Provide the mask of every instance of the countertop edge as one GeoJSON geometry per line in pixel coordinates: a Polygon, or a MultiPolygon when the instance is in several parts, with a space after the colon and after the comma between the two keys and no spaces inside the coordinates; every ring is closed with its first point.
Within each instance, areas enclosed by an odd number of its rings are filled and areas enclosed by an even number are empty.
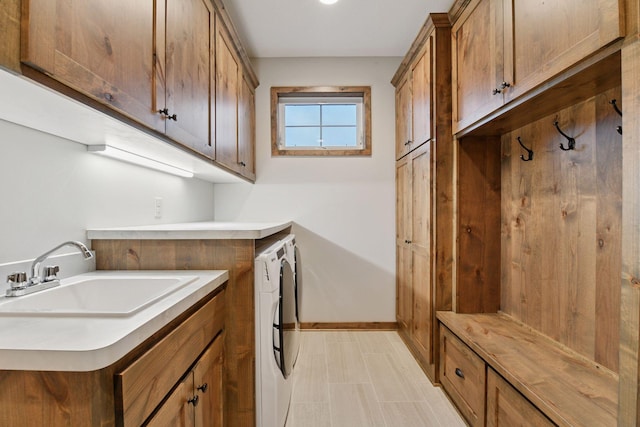
{"type": "MultiPolygon", "coordinates": [[[[162,273],[197,274],[208,275],[207,282],[178,301],[163,309],[156,309],[151,319],[142,324],[135,327],[120,339],[104,347],[82,350],[14,349],[0,349],[0,370],[54,371],[75,372],[91,372],[105,368],[115,363],[199,301],[219,288],[228,281],[229,275],[227,270],[197,270],[195,271],[162,271],[162,273]]],[[[149,271],[139,271],[139,273],[149,273],[149,271]]]]}

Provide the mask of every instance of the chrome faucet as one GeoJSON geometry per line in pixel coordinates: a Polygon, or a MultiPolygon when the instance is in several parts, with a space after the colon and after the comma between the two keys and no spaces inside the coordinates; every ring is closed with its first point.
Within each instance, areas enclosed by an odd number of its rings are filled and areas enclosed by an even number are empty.
{"type": "Polygon", "coordinates": [[[31,277],[28,278],[24,272],[17,272],[12,274],[7,277],[7,281],[11,287],[6,292],[6,296],[11,297],[20,296],[51,288],[59,285],[60,283],[56,275],[59,271],[59,266],[46,266],[42,274],[40,272],[40,266],[52,253],[65,246],[73,246],[79,249],[85,260],[93,258],[93,255],[86,245],[77,241],[68,241],[61,244],[39,256],[34,260],[31,266],[31,277]]]}

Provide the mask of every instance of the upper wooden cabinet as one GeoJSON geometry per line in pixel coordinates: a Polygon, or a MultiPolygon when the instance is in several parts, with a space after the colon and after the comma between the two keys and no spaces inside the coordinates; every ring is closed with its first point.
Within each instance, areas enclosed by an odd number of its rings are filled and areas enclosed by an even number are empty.
{"type": "Polygon", "coordinates": [[[247,80],[243,72],[240,87],[240,93],[238,107],[238,138],[237,163],[240,167],[240,173],[251,179],[255,179],[255,95],[253,86],[247,80]]]}
{"type": "Polygon", "coordinates": [[[432,96],[433,86],[432,75],[433,71],[432,50],[432,45],[434,37],[433,35],[428,38],[411,71],[411,99],[412,135],[413,145],[416,147],[424,143],[432,138],[432,121],[433,109],[432,96]]]}
{"type": "Polygon", "coordinates": [[[522,95],[624,35],[624,17],[620,0],[602,0],[586,2],[575,0],[552,2],[539,0],[530,2],[517,2],[513,0],[472,0],[454,24],[452,29],[453,51],[453,80],[455,89],[453,103],[454,133],[464,129],[503,105],[522,95]]]}
{"type": "Polygon", "coordinates": [[[144,130],[150,129],[196,153],[213,160],[236,174],[255,180],[255,111],[254,91],[258,82],[226,11],[220,0],[151,0],[147,2],[130,2],[119,0],[107,4],[74,0],[25,0],[22,4],[21,62],[25,73],[92,106],[110,114],[144,130]],[[72,90],[64,88],[41,74],[53,78],[72,90]]]}
{"type": "Polygon", "coordinates": [[[105,2],[91,2],[76,0],[24,0],[22,5],[21,61],[70,87],[137,120],[150,128],[160,131],[164,131],[164,122],[158,113],[151,108],[154,43],[154,2],[135,2],[124,0],[105,2]]]}
{"type": "Polygon", "coordinates": [[[218,25],[216,31],[216,156],[216,160],[230,169],[252,179],[255,179],[254,150],[255,105],[254,98],[254,86],[246,80],[234,46],[226,30],[222,25],[218,25]]]}
{"type": "Polygon", "coordinates": [[[213,157],[214,153],[210,131],[212,77],[212,44],[215,18],[208,0],[167,0],[156,2],[156,45],[154,53],[155,75],[155,93],[153,109],[164,121],[166,134],[173,139],[209,157],[213,157]]]}
{"type": "Polygon", "coordinates": [[[396,159],[400,159],[411,150],[412,140],[412,107],[411,86],[410,77],[406,76],[396,87],[396,159]]]}

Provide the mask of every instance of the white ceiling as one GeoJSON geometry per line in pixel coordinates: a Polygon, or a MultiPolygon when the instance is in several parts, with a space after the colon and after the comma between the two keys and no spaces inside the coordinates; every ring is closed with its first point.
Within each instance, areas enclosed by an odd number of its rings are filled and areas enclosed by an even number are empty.
{"type": "Polygon", "coordinates": [[[428,15],[433,12],[448,12],[454,0],[340,0],[334,5],[325,5],[316,0],[223,0],[225,5],[250,57],[264,58],[269,57],[372,56],[404,56],[428,15]]]}

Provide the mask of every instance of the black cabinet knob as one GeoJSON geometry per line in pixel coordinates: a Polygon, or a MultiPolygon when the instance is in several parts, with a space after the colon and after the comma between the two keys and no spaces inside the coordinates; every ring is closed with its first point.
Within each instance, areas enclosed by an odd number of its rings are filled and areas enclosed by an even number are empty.
{"type": "Polygon", "coordinates": [[[455,374],[459,377],[463,379],[465,378],[463,371],[459,368],[456,368],[455,370],[455,374]]]}
{"type": "Polygon", "coordinates": [[[196,395],[187,401],[187,402],[193,405],[194,407],[197,406],[199,398],[197,395],[196,395]]]}
{"type": "Polygon", "coordinates": [[[208,383],[205,383],[197,387],[197,391],[198,390],[204,393],[208,390],[208,383]]]}

